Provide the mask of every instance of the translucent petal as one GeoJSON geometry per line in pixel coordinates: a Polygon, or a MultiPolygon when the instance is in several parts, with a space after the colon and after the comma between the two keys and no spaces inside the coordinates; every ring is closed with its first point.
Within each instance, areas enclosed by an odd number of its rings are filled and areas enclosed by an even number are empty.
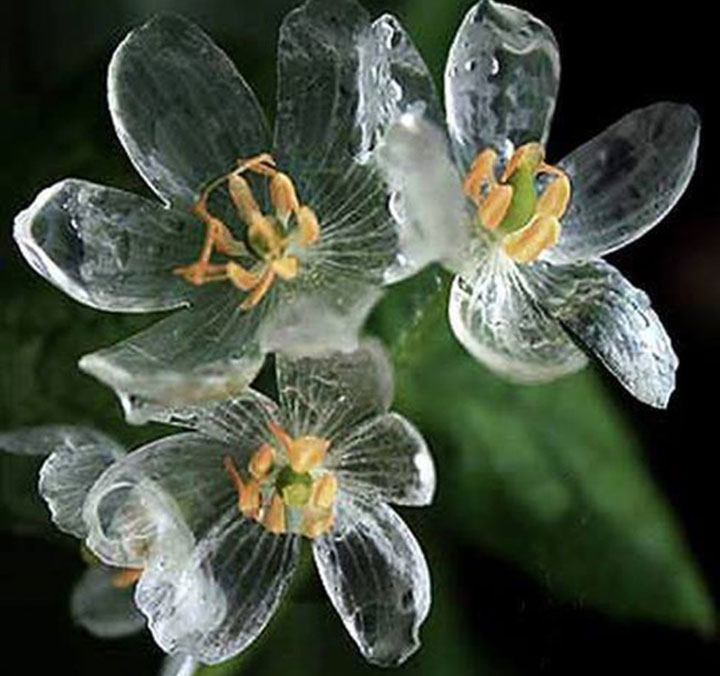
{"type": "Polygon", "coordinates": [[[90,428],[69,426],[42,426],[16,429],[0,435],[0,448],[11,453],[34,455],[48,455],[40,470],[39,489],[51,512],[53,520],[60,529],[82,539],[87,532],[82,519],[82,506],[88,491],[103,471],[116,460],[124,455],[124,449],[110,438],[90,428]]]}
{"type": "Polygon", "coordinates": [[[224,468],[224,457],[231,456],[239,467],[246,464],[251,454],[259,445],[257,438],[250,434],[233,440],[232,444],[197,433],[183,433],[162,438],[133,452],[107,470],[91,489],[84,506],[83,517],[88,529],[87,544],[105,563],[119,567],[145,567],[161,556],[174,565],[183,563],[191,553],[195,542],[226,509],[236,505],[236,492],[224,468]]]}
{"type": "Polygon", "coordinates": [[[557,246],[549,251],[549,259],[561,262],[598,257],[620,248],[637,239],[655,225],[669,212],[685,191],[695,169],[700,131],[700,118],[691,107],[672,103],[660,103],[631,113],[586,144],[577,149],[560,163],[571,179],[573,190],[570,206],[563,220],[562,234],[557,246]]]}
{"type": "Polygon", "coordinates": [[[339,495],[336,527],[329,533],[313,540],[313,553],[324,587],[347,629],[368,661],[381,666],[399,665],[419,648],[419,628],[428,613],[430,605],[430,579],[424,556],[412,533],[392,509],[382,503],[373,503],[339,495]]]}
{"type": "Polygon", "coordinates": [[[423,506],[431,503],[435,488],[435,468],[430,452],[420,432],[405,418],[395,413],[389,413],[370,419],[348,431],[331,449],[325,465],[335,473],[344,490],[362,497],[373,496],[380,500],[403,505],[423,506]]]}
{"type": "Polygon", "coordinates": [[[528,278],[541,304],[573,337],[599,359],[635,397],[647,404],[661,408],[666,407],[675,385],[675,373],[678,361],[667,334],[644,292],[634,287],[614,268],[603,261],[596,261],[558,266],[538,262],[529,269],[528,278]]]}
{"type": "Polygon", "coordinates": [[[143,424],[151,421],[169,424],[193,430],[227,443],[232,444],[239,438],[263,439],[268,433],[268,421],[280,421],[281,417],[277,404],[259,392],[248,389],[239,395],[231,399],[194,406],[167,407],[135,398],[130,401],[127,413],[128,419],[135,424],[143,424]]]}
{"type": "Polygon", "coordinates": [[[375,160],[394,191],[390,205],[395,219],[398,223],[399,252],[394,265],[386,274],[386,281],[390,283],[406,278],[432,261],[441,261],[450,269],[459,269],[463,254],[470,247],[468,206],[457,171],[450,157],[446,139],[441,131],[420,113],[407,112],[391,125],[376,151],[375,160]]]}
{"type": "Polygon", "coordinates": [[[180,207],[189,207],[195,200],[203,184],[231,169],[238,158],[253,156],[269,149],[269,135],[262,112],[252,91],[223,52],[195,25],[176,15],[163,15],[155,18],[129,34],[113,54],[108,76],[109,104],[117,134],[136,168],[152,188],[162,197],[180,207]]]}
{"type": "Polygon", "coordinates": [[[31,205],[15,218],[14,237],[23,255],[36,272],[81,303],[103,310],[144,312],[178,307],[187,303],[195,289],[172,274],[172,269],[194,259],[202,243],[203,229],[199,222],[180,213],[163,208],[157,203],[123,191],[69,178],[43,190],[31,205]]]}
{"type": "Polygon", "coordinates": [[[139,584],[136,598],[143,611],[149,615],[149,625],[155,639],[164,650],[188,652],[205,663],[212,664],[226,660],[240,652],[254,641],[267,624],[283,597],[297,565],[300,551],[300,537],[290,535],[274,535],[255,522],[244,518],[233,508],[202,537],[181,575],[158,582],[144,575],[139,584]],[[223,611],[214,622],[200,629],[186,619],[204,615],[203,599],[195,598],[194,590],[198,577],[211,580],[223,597],[223,611]]]}
{"type": "Polygon", "coordinates": [[[390,125],[402,114],[412,109],[421,108],[428,117],[438,124],[442,121],[442,111],[431,74],[408,34],[394,16],[385,14],[372,23],[368,30],[359,37],[359,100],[357,118],[362,134],[362,152],[371,151],[390,125]]]}
{"type": "Polygon", "coordinates": [[[98,564],[89,566],[73,589],[70,600],[71,614],[74,621],[95,636],[102,638],[118,638],[129,635],[141,630],[145,624],[145,619],[135,606],[132,587],[118,588],[113,585],[113,578],[120,571],[98,564]]]}
{"type": "Polygon", "coordinates": [[[378,341],[364,341],[357,351],[347,353],[337,352],[315,358],[296,358],[278,354],[276,366],[281,407],[289,425],[288,432],[293,436],[310,435],[332,440],[337,434],[369,417],[385,413],[388,409],[393,397],[392,369],[388,358],[378,341]]]}
{"type": "Polygon", "coordinates": [[[571,341],[559,323],[542,311],[528,288],[520,269],[496,246],[477,253],[476,268],[468,274],[455,276],[449,303],[449,319],[456,338],[474,357],[496,373],[511,380],[523,383],[545,382],[578,370],[586,364],[586,357],[571,341]]]}
{"type": "Polygon", "coordinates": [[[550,28],[524,10],[487,0],[481,0],[467,14],[456,36],[450,51],[445,73],[445,94],[448,126],[456,158],[463,170],[467,170],[474,157],[483,149],[493,147],[507,159],[515,146],[534,141],[546,144],[559,86],[560,62],[557,43],[550,28]]]}
{"type": "Polygon", "coordinates": [[[192,676],[200,665],[194,657],[180,653],[167,656],[164,660],[158,676],[192,676]]]}
{"type": "Polygon", "coordinates": [[[130,397],[138,396],[147,400],[173,405],[178,405],[228,397],[243,390],[253,379],[261,367],[264,359],[256,335],[265,311],[265,303],[250,311],[240,309],[238,294],[230,287],[212,286],[204,290],[191,309],[180,311],[122,342],[82,357],[80,367],[114,389],[128,410],[130,397]]]}

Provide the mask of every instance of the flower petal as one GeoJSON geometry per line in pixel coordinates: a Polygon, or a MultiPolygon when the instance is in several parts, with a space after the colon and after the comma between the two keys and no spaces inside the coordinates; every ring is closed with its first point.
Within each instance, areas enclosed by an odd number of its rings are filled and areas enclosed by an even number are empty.
{"type": "Polygon", "coordinates": [[[178,654],[170,655],[164,659],[159,676],[192,676],[200,666],[197,660],[192,656],[179,653],[178,654]]]}
{"type": "Polygon", "coordinates": [[[515,381],[525,383],[545,382],[578,370],[586,364],[586,357],[572,342],[558,322],[544,312],[532,296],[518,267],[497,248],[490,248],[476,256],[476,268],[466,275],[455,276],[449,303],[449,319],[454,333],[459,341],[475,358],[500,375],[515,381]]]}
{"type": "Polygon", "coordinates": [[[157,203],[123,191],[69,178],[43,190],[31,205],[15,218],[14,237],[23,255],[36,272],[81,303],[103,310],[145,312],[186,306],[195,289],[171,273],[173,268],[193,260],[202,245],[203,228],[199,222],[178,212],[163,208],[157,203]]]}
{"type": "Polygon", "coordinates": [[[470,248],[470,233],[468,208],[457,171],[450,157],[446,138],[439,128],[421,114],[407,112],[391,125],[375,153],[375,159],[394,192],[391,199],[390,206],[399,228],[399,252],[394,265],[386,274],[386,282],[391,283],[409,277],[430,262],[441,261],[450,269],[459,269],[462,265],[462,255],[470,248]]]}
{"type": "Polygon", "coordinates": [[[363,152],[372,150],[390,125],[402,114],[411,110],[419,111],[438,124],[442,121],[442,110],[430,71],[406,31],[394,16],[385,14],[373,22],[369,29],[359,38],[359,97],[357,120],[363,135],[361,147],[363,152]]]}
{"type": "Polygon", "coordinates": [[[389,413],[372,418],[348,431],[331,450],[325,465],[335,473],[344,490],[360,496],[373,496],[380,500],[402,505],[423,506],[431,503],[435,488],[435,467],[430,452],[420,432],[405,418],[395,413],[389,413]]]}
{"type": "Polygon", "coordinates": [[[155,18],[129,34],[113,54],[108,76],[109,104],[118,137],[138,171],[159,196],[179,207],[191,207],[204,183],[230,170],[238,159],[253,156],[269,149],[269,135],[262,111],[252,91],[225,54],[197,26],[176,15],[163,15],[155,18]]]}
{"type": "Polygon", "coordinates": [[[179,405],[228,397],[243,390],[252,380],[262,366],[264,355],[255,336],[264,315],[264,303],[249,312],[240,308],[237,294],[233,288],[206,288],[191,309],[180,311],[145,330],[115,345],[81,357],[80,367],[114,389],[128,411],[131,407],[130,398],[136,396],[162,404],[179,405]]]}
{"type": "Polygon", "coordinates": [[[468,13],[459,29],[449,53],[445,74],[445,92],[448,126],[457,162],[466,172],[477,153],[491,146],[507,159],[512,153],[513,148],[529,142],[546,144],[559,86],[560,62],[557,44],[551,29],[526,11],[490,0],[481,0],[468,13]]]}
{"type": "Polygon", "coordinates": [[[573,190],[570,206],[563,220],[562,234],[557,246],[549,251],[548,259],[563,262],[598,257],[620,248],[637,239],[660,221],[669,212],[685,191],[695,169],[700,131],[700,118],[691,107],[672,103],[661,103],[630,113],[598,136],[573,152],[559,164],[571,179],[573,190]]]}
{"type": "Polygon", "coordinates": [[[132,588],[119,588],[113,585],[113,580],[119,570],[97,564],[88,567],[72,591],[70,603],[72,619],[93,635],[102,638],[118,638],[138,632],[145,626],[145,619],[134,605],[132,588]]]}
{"type": "Polygon", "coordinates": [[[430,581],[426,561],[414,536],[392,509],[382,503],[371,503],[340,494],[338,501],[337,523],[333,531],[313,540],[313,553],[324,587],[347,629],[368,661],[383,666],[398,666],[419,648],[419,628],[429,612],[430,602],[430,581]]]}
{"type": "Polygon", "coordinates": [[[139,605],[149,618],[149,626],[156,641],[167,652],[183,651],[208,664],[221,662],[238,654],[252,643],[266,626],[283,597],[298,563],[300,551],[300,537],[292,535],[274,535],[255,522],[241,517],[236,508],[227,512],[199,542],[186,566],[177,577],[156,580],[150,575],[142,575],[136,597],[139,605]],[[199,577],[213,582],[223,599],[223,612],[213,624],[200,629],[193,622],[194,615],[207,613],[202,604],[207,600],[196,596],[193,588],[199,577]]]}
{"type": "Polygon", "coordinates": [[[90,428],[75,426],[40,426],[15,429],[0,435],[0,449],[11,453],[31,455],[48,455],[40,470],[39,491],[47,503],[55,523],[63,531],[82,538],[87,534],[82,518],[82,507],[86,496],[93,484],[107,467],[124,455],[125,451],[119,444],[105,435],[90,428]]]}
{"type": "Polygon", "coordinates": [[[280,402],[289,426],[288,432],[294,437],[308,435],[332,440],[342,431],[370,417],[385,413],[388,409],[393,397],[392,369],[388,358],[378,341],[364,341],[358,350],[349,353],[337,352],[315,358],[278,355],[276,365],[280,402]]]}
{"type": "Polygon", "coordinates": [[[580,343],[599,359],[635,397],[647,404],[664,409],[675,386],[675,374],[678,362],[667,334],[644,292],[634,287],[613,267],[601,260],[558,266],[538,262],[529,269],[528,278],[544,308],[580,343]]]}

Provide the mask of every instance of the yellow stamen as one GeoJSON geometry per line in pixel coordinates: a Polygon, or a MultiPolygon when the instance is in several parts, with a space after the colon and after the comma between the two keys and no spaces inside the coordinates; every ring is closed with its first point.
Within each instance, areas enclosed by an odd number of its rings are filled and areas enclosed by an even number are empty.
{"type": "Polygon", "coordinates": [[[244,484],[239,496],[239,508],[243,515],[249,518],[257,518],[260,512],[262,496],[259,482],[253,478],[244,484]]]}
{"type": "Polygon", "coordinates": [[[257,214],[261,215],[261,211],[254,197],[248,181],[241,176],[232,173],[228,178],[228,188],[231,199],[241,219],[245,222],[249,222],[253,215],[257,214]]]}
{"type": "Polygon", "coordinates": [[[303,436],[293,440],[288,452],[289,463],[294,471],[300,473],[304,473],[312,470],[321,464],[330,445],[329,440],[311,436],[303,436]]]}
{"type": "Polygon", "coordinates": [[[489,230],[493,230],[498,227],[505,217],[512,201],[513,194],[513,190],[512,186],[506,185],[495,185],[490,191],[486,198],[482,201],[478,209],[478,216],[483,226],[489,230]]]}
{"type": "Polygon", "coordinates": [[[332,527],[334,523],[334,514],[332,513],[316,516],[311,516],[304,520],[303,527],[303,534],[307,537],[311,539],[315,538],[329,531],[332,527]]]}
{"type": "Polygon", "coordinates": [[[267,443],[263,443],[259,450],[254,453],[250,460],[248,469],[252,476],[259,481],[263,479],[270,471],[274,462],[274,451],[272,446],[267,443]]]}
{"type": "Polygon", "coordinates": [[[124,589],[129,587],[137,581],[141,577],[143,570],[141,569],[127,568],[128,569],[123,569],[113,575],[111,581],[112,586],[119,589],[124,589]]]}
{"type": "Polygon", "coordinates": [[[545,155],[543,147],[538,143],[528,143],[517,149],[506,166],[500,181],[504,184],[511,177],[521,163],[526,163],[536,170],[539,166],[543,164],[545,155]]]}
{"type": "Polygon", "coordinates": [[[299,209],[299,203],[293,182],[285,173],[277,172],[270,180],[269,188],[270,198],[272,204],[278,217],[283,223],[287,222],[288,217],[299,209]]]}
{"type": "Polygon", "coordinates": [[[263,520],[263,525],[270,531],[276,534],[283,534],[286,530],[285,511],[285,507],[281,497],[277,493],[273,493],[271,501],[263,520]]]}
{"type": "Polygon", "coordinates": [[[493,149],[489,148],[480,153],[473,162],[466,176],[463,186],[465,194],[469,197],[479,206],[482,200],[483,193],[483,189],[487,187],[491,187],[496,184],[495,169],[498,157],[497,153],[493,149]]]}
{"type": "Polygon", "coordinates": [[[535,216],[529,224],[520,230],[505,237],[503,244],[504,251],[510,258],[520,263],[528,263],[533,261],[546,249],[555,245],[560,235],[561,227],[558,219],[553,216],[535,216]]]}
{"type": "Polygon", "coordinates": [[[240,305],[241,310],[245,310],[250,309],[256,306],[269,290],[276,276],[275,272],[271,267],[267,267],[258,281],[256,285],[240,305]]]}
{"type": "Polygon", "coordinates": [[[273,421],[269,421],[267,424],[269,429],[275,438],[287,453],[292,445],[292,437],[279,425],[273,421]]]}
{"type": "Polygon", "coordinates": [[[272,262],[271,266],[273,270],[277,275],[279,277],[284,280],[291,280],[297,276],[299,268],[299,263],[297,258],[293,256],[287,255],[279,259],[272,262]]]}
{"type": "Polygon", "coordinates": [[[313,484],[310,502],[315,508],[326,510],[332,508],[338,488],[338,482],[334,475],[327,473],[316,480],[313,484]]]}
{"type": "Polygon", "coordinates": [[[566,211],[571,197],[571,186],[568,177],[561,172],[545,189],[538,199],[536,207],[536,214],[540,216],[553,216],[559,220],[562,218],[566,211]]]}
{"type": "Polygon", "coordinates": [[[303,204],[296,213],[299,237],[298,238],[298,244],[304,247],[314,243],[319,239],[320,229],[316,213],[309,207],[303,204]]]}

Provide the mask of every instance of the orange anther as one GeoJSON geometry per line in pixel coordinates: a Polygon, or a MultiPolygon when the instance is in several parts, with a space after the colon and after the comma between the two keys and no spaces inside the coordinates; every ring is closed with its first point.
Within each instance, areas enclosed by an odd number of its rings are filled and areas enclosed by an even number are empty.
{"type": "Polygon", "coordinates": [[[545,155],[543,146],[538,143],[529,143],[520,147],[516,150],[506,166],[500,181],[505,184],[522,162],[529,165],[533,171],[537,171],[539,167],[543,164],[545,155]]]}
{"type": "Polygon", "coordinates": [[[288,452],[292,444],[292,439],[288,433],[274,421],[269,421],[267,424],[270,431],[281,446],[288,452]]]}
{"type": "Polygon", "coordinates": [[[276,260],[271,263],[271,267],[278,277],[284,280],[291,280],[297,276],[299,268],[299,264],[298,259],[294,256],[286,255],[276,260]]]}
{"type": "Polygon", "coordinates": [[[503,244],[504,251],[510,258],[520,263],[528,263],[533,261],[546,249],[556,244],[560,234],[561,227],[557,218],[553,216],[535,216],[529,224],[520,230],[505,237],[503,244]]]}
{"type": "Polygon", "coordinates": [[[269,443],[263,443],[259,450],[254,453],[250,460],[248,468],[250,473],[255,479],[260,480],[264,478],[268,474],[272,467],[274,462],[274,449],[269,443]]]}
{"type": "Polygon", "coordinates": [[[482,201],[478,209],[478,216],[483,226],[489,230],[493,230],[497,228],[504,219],[511,204],[514,191],[511,185],[495,185],[490,191],[486,198],[482,201]]]}
{"type": "Polygon", "coordinates": [[[303,436],[292,440],[288,453],[289,462],[292,468],[295,472],[302,473],[308,472],[321,464],[330,445],[329,440],[311,436],[303,436]]]}
{"type": "Polygon", "coordinates": [[[285,173],[277,172],[271,177],[269,185],[270,200],[279,219],[284,223],[286,222],[291,213],[296,212],[299,208],[299,203],[294,185],[290,178],[285,173]]]}
{"type": "Polygon", "coordinates": [[[244,222],[249,223],[252,215],[257,214],[261,215],[261,211],[254,197],[248,181],[241,176],[232,173],[228,178],[228,188],[231,199],[240,217],[244,222]]]}
{"type": "Polygon", "coordinates": [[[325,473],[313,483],[312,492],[310,502],[315,508],[326,510],[332,508],[338,488],[338,484],[337,480],[333,474],[325,473]]]}
{"type": "Polygon", "coordinates": [[[129,587],[137,581],[141,577],[143,570],[141,569],[128,568],[126,569],[122,569],[112,576],[111,581],[112,586],[119,589],[124,589],[129,587]]]}
{"type": "Polygon", "coordinates": [[[540,216],[555,216],[558,220],[562,218],[566,211],[571,197],[571,185],[569,179],[564,173],[557,170],[559,173],[552,172],[557,176],[545,189],[539,197],[536,206],[536,213],[540,216]]]}
{"type": "Polygon", "coordinates": [[[271,267],[267,267],[258,281],[256,285],[250,292],[240,305],[241,310],[245,310],[250,309],[258,305],[258,304],[270,289],[274,280],[276,275],[274,271],[271,267]]]}
{"type": "Polygon", "coordinates": [[[296,213],[299,234],[298,243],[304,247],[317,241],[320,233],[320,226],[315,212],[309,206],[302,205],[296,213]]]}
{"type": "Polygon", "coordinates": [[[465,178],[463,186],[465,194],[473,200],[478,206],[482,200],[483,190],[496,184],[495,168],[498,157],[497,153],[493,149],[489,148],[480,153],[474,160],[465,178]]]}
{"type": "Polygon", "coordinates": [[[325,515],[311,517],[306,519],[303,524],[303,534],[307,537],[312,539],[321,535],[329,531],[334,524],[334,514],[330,513],[325,515]]]}
{"type": "Polygon", "coordinates": [[[276,534],[283,534],[286,530],[285,507],[281,497],[275,492],[272,497],[271,501],[263,520],[263,525],[270,531],[276,534]]]}

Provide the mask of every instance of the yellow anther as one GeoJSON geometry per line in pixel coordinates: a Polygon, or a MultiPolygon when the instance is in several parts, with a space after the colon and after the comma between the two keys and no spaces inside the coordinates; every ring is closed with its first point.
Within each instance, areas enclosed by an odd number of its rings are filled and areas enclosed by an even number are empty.
{"type": "Polygon", "coordinates": [[[294,471],[300,473],[304,473],[314,469],[321,464],[330,445],[329,440],[311,436],[302,436],[293,440],[288,452],[289,463],[294,471]]]}
{"type": "Polygon", "coordinates": [[[286,223],[291,213],[296,212],[299,208],[299,202],[293,182],[287,175],[281,172],[277,172],[270,178],[269,187],[270,199],[276,214],[283,223],[286,223]]]}
{"type": "Polygon", "coordinates": [[[273,421],[269,421],[267,424],[270,431],[278,442],[284,449],[287,453],[292,443],[292,438],[280,425],[273,421]]]}
{"type": "Polygon", "coordinates": [[[302,205],[296,213],[298,232],[298,244],[304,247],[317,241],[320,233],[320,226],[315,212],[309,206],[302,205]]]}
{"type": "Polygon", "coordinates": [[[139,579],[143,571],[142,569],[129,568],[120,570],[112,576],[111,581],[112,586],[119,589],[124,589],[129,587],[139,579]]]}
{"type": "Polygon", "coordinates": [[[539,197],[536,206],[536,214],[539,216],[553,216],[558,219],[562,218],[566,211],[571,197],[571,185],[569,179],[564,173],[560,172],[556,177],[545,189],[539,197]]]}
{"type": "Polygon", "coordinates": [[[282,239],[271,219],[258,212],[251,215],[248,224],[248,237],[252,246],[261,253],[263,257],[275,257],[281,254],[283,246],[282,239]]]}
{"type": "Polygon", "coordinates": [[[505,237],[503,244],[504,251],[510,258],[520,263],[528,263],[533,261],[539,256],[541,252],[557,243],[561,229],[559,221],[555,216],[535,216],[529,224],[520,230],[505,237]]]}
{"type": "Polygon", "coordinates": [[[517,149],[506,166],[500,181],[504,184],[509,179],[520,165],[524,164],[528,165],[531,170],[535,171],[543,164],[545,155],[543,146],[538,143],[528,143],[517,149]]]}
{"type": "Polygon", "coordinates": [[[299,268],[299,263],[297,257],[286,255],[276,260],[271,263],[271,267],[278,277],[284,280],[291,280],[297,276],[299,268]]]}
{"type": "Polygon", "coordinates": [[[333,474],[325,473],[313,483],[312,491],[310,501],[313,507],[325,510],[330,509],[334,503],[338,488],[338,484],[337,480],[333,474]]]}
{"type": "Polygon", "coordinates": [[[465,178],[463,186],[465,194],[473,200],[478,206],[482,200],[483,190],[487,187],[491,187],[496,184],[495,168],[498,157],[497,153],[493,149],[489,148],[480,153],[473,162],[465,178]]]}
{"type": "Polygon", "coordinates": [[[332,527],[334,523],[334,514],[331,513],[318,516],[311,516],[305,519],[303,523],[303,534],[307,537],[312,539],[321,535],[329,531],[332,527]]]}
{"type": "Polygon", "coordinates": [[[497,228],[504,219],[512,201],[513,194],[513,190],[512,186],[506,185],[495,185],[490,191],[486,198],[480,204],[478,211],[478,216],[483,226],[489,230],[493,230],[497,228]]]}
{"type": "Polygon", "coordinates": [[[282,499],[277,493],[273,493],[272,499],[263,519],[263,525],[270,531],[276,534],[281,534],[286,531],[285,506],[282,499]]]}
{"type": "Polygon", "coordinates": [[[259,450],[254,453],[249,462],[248,469],[252,476],[259,481],[263,479],[268,474],[272,468],[274,463],[274,451],[272,446],[267,443],[263,443],[259,450]]]}
{"type": "Polygon", "coordinates": [[[253,478],[244,484],[239,496],[239,507],[244,516],[248,518],[257,518],[260,512],[262,497],[260,483],[253,478]]]}
{"type": "Polygon", "coordinates": [[[259,281],[259,276],[256,274],[248,271],[238,264],[230,260],[225,266],[225,270],[226,278],[230,280],[236,287],[244,291],[251,291],[256,287],[259,281]]]}
{"type": "Polygon", "coordinates": [[[228,178],[228,188],[231,199],[241,219],[246,223],[250,222],[252,215],[257,214],[261,215],[261,211],[255,199],[249,184],[247,180],[241,176],[233,173],[228,178]]]}
{"type": "Polygon", "coordinates": [[[271,154],[267,153],[262,153],[250,158],[237,160],[237,169],[234,173],[240,174],[246,171],[251,171],[258,174],[268,176],[272,175],[275,171],[275,161],[271,154]]]}

